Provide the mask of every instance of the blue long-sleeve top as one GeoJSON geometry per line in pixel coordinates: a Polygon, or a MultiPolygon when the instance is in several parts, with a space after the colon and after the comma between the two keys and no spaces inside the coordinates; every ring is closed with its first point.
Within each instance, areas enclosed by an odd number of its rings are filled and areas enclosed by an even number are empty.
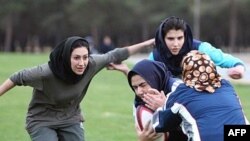
{"type": "Polygon", "coordinates": [[[205,92],[199,92],[194,89],[187,86],[184,83],[179,85],[173,93],[170,93],[165,105],[164,108],[158,108],[153,117],[153,126],[156,132],[165,132],[170,131],[175,127],[181,126],[183,131],[189,139],[187,140],[198,141],[223,141],[224,133],[224,125],[234,124],[235,125],[245,124],[249,124],[243,112],[241,104],[239,99],[233,87],[227,80],[223,79],[221,87],[216,89],[216,91],[212,94],[205,92]]]}

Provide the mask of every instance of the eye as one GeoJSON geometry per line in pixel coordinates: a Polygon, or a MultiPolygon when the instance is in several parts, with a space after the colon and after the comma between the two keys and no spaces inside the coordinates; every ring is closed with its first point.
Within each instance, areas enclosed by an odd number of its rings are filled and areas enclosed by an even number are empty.
{"type": "Polygon", "coordinates": [[[144,83],[141,83],[140,86],[141,87],[143,88],[147,86],[148,85],[145,81],[144,83]]]}
{"type": "Polygon", "coordinates": [[[179,39],[177,40],[181,40],[185,37],[182,36],[177,38],[179,39]]]}
{"type": "Polygon", "coordinates": [[[132,88],[136,91],[138,87],[136,86],[132,86],[132,88]]]}
{"type": "Polygon", "coordinates": [[[73,56],[74,60],[79,60],[81,58],[79,56],[75,56],[74,58],[73,56]]]}
{"type": "Polygon", "coordinates": [[[167,37],[167,40],[171,40],[171,41],[175,39],[172,37],[167,37]]]}
{"type": "Polygon", "coordinates": [[[83,60],[86,60],[90,57],[87,55],[85,56],[83,56],[83,60]]]}

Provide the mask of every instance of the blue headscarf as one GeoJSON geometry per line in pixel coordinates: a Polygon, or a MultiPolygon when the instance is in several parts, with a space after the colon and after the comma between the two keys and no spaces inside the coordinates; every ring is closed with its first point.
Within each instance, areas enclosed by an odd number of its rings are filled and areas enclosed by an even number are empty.
{"type": "MultiPolygon", "coordinates": [[[[170,73],[162,62],[155,61],[144,59],[136,64],[128,74],[128,82],[132,90],[134,91],[134,90],[131,84],[131,80],[132,76],[136,75],[136,74],[141,76],[151,87],[158,90],[158,91],[162,91],[163,90],[165,94],[169,93],[170,91],[171,90],[167,87],[170,79],[171,76],[172,78],[171,71],[170,73]]],[[[135,98],[135,105],[136,107],[141,104],[145,104],[144,103],[141,98],[136,95],[135,98]]]]}
{"type": "Polygon", "coordinates": [[[193,50],[197,50],[197,47],[194,47],[193,44],[193,38],[190,26],[185,22],[185,26],[186,28],[184,32],[184,36],[185,40],[183,46],[178,55],[173,55],[168,48],[165,42],[164,38],[165,36],[163,30],[164,25],[172,20],[176,19],[180,20],[179,18],[175,17],[170,17],[166,19],[161,23],[156,32],[155,39],[155,47],[153,50],[153,52],[154,60],[159,61],[164,63],[171,73],[175,76],[181,75],[181,66],[180,66],[182,58],[190,51],[193,50]]]}

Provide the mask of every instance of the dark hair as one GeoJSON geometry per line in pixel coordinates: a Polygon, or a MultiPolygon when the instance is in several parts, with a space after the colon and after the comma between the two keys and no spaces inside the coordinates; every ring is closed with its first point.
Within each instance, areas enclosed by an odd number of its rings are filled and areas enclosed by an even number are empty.
{"type": "Polygon", "coordinates": [[[186,24],[184,20],[176,17],[170,17],[169,19],[165,21],[162,30],[163,28],[163,35],[165,36],[168,31],[172,29],[179,30],[183,30],[185,33],[186,29],[186,24]]]}
{"type": "Polygon", "coordinates": [[[89,47],[89,43],[87,41],[81,40],[76,40],[72,45],[71,50],[71,54],[73,50],[80,47],[86,47],[89,53],[90,53],[89,47]]]}

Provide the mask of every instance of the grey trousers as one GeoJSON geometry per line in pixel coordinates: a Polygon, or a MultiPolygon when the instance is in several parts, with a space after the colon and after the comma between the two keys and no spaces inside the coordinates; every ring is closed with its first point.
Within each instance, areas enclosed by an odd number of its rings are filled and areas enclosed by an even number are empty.
{"type": "Polygon", "coordinates": [[[84,131],[82,123],[78,123],[80,124],[75,124],[70,126],[57,128],[45,127],[41,127],[30,133],[31,140],[34,141],[85,141],[84,136],[84,131]]]}

